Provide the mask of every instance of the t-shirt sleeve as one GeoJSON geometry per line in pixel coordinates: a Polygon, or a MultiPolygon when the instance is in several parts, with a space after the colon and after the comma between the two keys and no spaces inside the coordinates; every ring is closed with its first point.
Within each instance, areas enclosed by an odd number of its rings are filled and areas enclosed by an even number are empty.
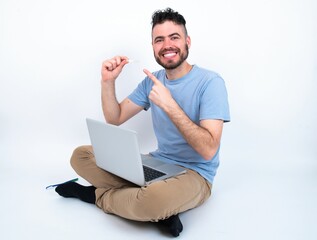
{"type": "Polygon", "coordinates": [[[149,89],[151,89],[151,86],[149,86],[151,82],[148,77],[143,80],[143,81],[139,83],[135,90],[127,97],[136,104],[144,108],[144,110],[148,110],[150,107],[150,102],[148,97],[149,93],[149,89]]]}
{"type": "Polygon", "coordinates": [[[224,80],[219,76],[217,76],[209,81],[203,93],[201,98],[200,109],[200,120],[211,119],[220,119],[226,122],[230,122],[230,116],[228,98],[227,92],[224,80]]]}

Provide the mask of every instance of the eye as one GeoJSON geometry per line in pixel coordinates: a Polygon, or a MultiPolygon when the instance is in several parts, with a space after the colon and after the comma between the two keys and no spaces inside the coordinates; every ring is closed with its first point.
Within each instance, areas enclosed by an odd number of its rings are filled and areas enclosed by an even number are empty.
{"type": "Polygon", "coordinates": [[[163,38],[156,38],[154,41],[154,43],[159,43],[163,41],[163,38]]]}

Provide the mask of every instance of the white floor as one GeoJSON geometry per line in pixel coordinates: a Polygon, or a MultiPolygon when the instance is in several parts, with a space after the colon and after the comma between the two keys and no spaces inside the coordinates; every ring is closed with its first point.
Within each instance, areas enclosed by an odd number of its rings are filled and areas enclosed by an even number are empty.
{"type": "MultiPolygon", "coordinates": [[[[236,239],[251,240],[285,239],[290,240],[317,240],[317,185],[316,164],[303,164],[273,167],[262,164],[253,164],[247,161],[238,164],[227,158],[221,165],[215,181],[212,198],[203,206],[180,215],[185,229],[178,239],[199,239],[232,240],[236,239]]],[[[64,199],[57,195],[54,190],[45,190],[47,185],[77,177],[68,164],[68,158],[71,153],[72,146],[63,147],[47,145],[24,149],[20,147],[19,151],[8,151],[5,159],[10,160],[0,162],[0,186],[1,192],[0,217],[0,238],[5,240],[30,239],[55,239],[101,240],[108,239],[170,239],[170,236],[162,232],[153,224],[131,222],[114,216],[105,214],[94,205],[84,203],[75,199],[64,199]]],[[[80,178],[79,182],[86,184],[84,180],[80,178]]]]}

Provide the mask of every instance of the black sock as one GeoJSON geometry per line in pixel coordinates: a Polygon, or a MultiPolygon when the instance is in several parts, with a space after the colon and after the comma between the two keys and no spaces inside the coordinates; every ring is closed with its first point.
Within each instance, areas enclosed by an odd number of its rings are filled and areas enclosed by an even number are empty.
{"type": "Polygon", "coordinates": [[[183,230],[183,226],[179,218],[178,214],[170,217],[167,219],[158,221],[160,222],[158,223],[162,225],[175,237],[179,236],[179,235],[182,231],[183,230]]]}
{"type": "Polygon", "coordinates": [[[83,186],[77,183],[73,182],[67,182],[56,187],[55,191],[60,195],[67,198],[77,198],[85,202],[95,204],[96,197],[95,194],[95,189],[97,189],[93,186],[83,186]]]}

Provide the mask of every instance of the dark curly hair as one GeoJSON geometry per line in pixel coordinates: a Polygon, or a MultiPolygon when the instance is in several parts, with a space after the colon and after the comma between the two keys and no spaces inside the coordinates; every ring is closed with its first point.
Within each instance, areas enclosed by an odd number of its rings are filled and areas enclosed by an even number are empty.
{"type": "Polygon", "coordinates": [[[183,25],[185,30],[186,35],[187,35],[186,22],[185,18],[182,15],[170,8],[165,8],[167,9],[159,10],[155,11],[152,16],[152,31],[155,26],[155,25],[164,23],[166,21],[171,21],[179,25],[183,25]]]}

